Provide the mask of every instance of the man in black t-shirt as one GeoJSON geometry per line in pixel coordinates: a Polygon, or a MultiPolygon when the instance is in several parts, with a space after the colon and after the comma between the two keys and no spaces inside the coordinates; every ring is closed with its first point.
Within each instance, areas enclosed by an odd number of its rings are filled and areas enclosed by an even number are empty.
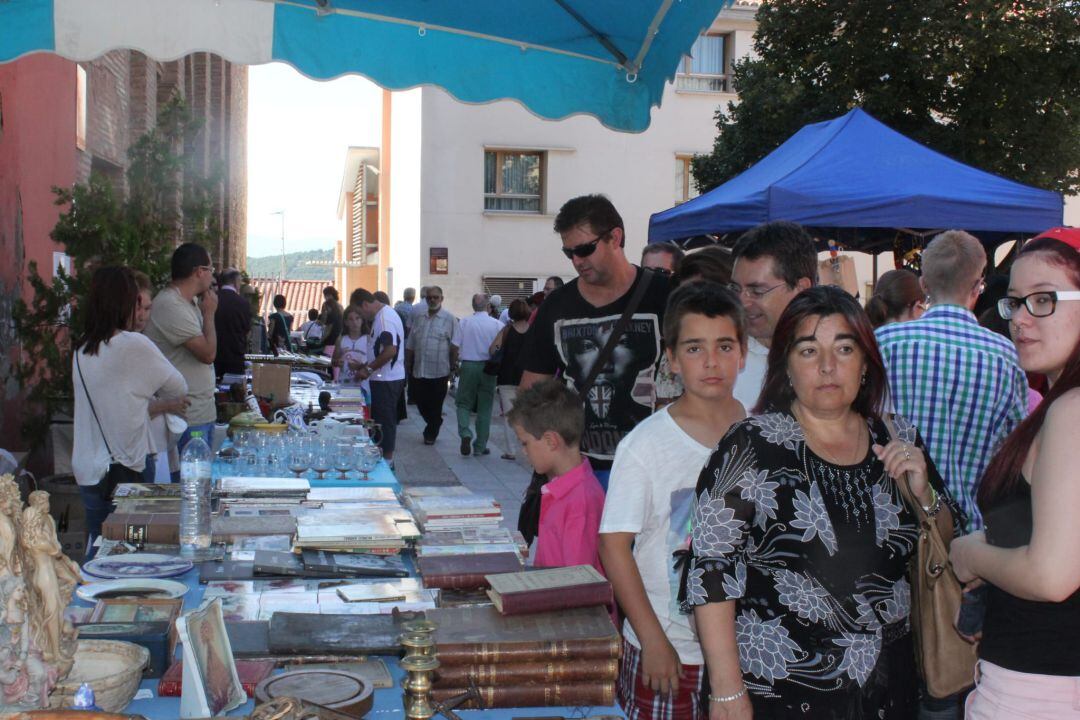
{"type": "Polygon", "coordinates": [[[667,276],[646,274],[626,259],[624,223],[609,199],[597,194],[570,199],[559,211],[553,227],[562,239],[562,251],[571,261],[579,276],[551,293],[541,306],[526,336],[521,356],[524,371],[520,389],[560,373],[579,392],[639,282],[650,283],[626,330],[583,399],[586,419],[582,448],[604,488],[618,442],[652,411],[654,374],[661,355],[662,319],[669,289],[667,276]]]}

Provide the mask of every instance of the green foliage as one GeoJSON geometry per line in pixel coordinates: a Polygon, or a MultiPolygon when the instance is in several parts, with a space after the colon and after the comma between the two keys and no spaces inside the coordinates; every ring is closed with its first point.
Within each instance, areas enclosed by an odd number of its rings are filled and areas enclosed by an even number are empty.
{"type": "Polygon", "coordinates": [[[922,0],[913,3],[885,0],[765,0],[757,14],[756,57],[736,63],[733,84],[741,99],[716,112],[719,133],[712,154],[695,157],[693,167],[697,186],[703,193],[744,171],[806,124],[831,119],[859,105],[892,128],[958,160],[1012,179],[1067,194],[1080,192],[1080,3],[1073,0],[922,0]]]}
{"type": "MultiPolygon", "coordinates": [[[[329,283],[333,281],[333,268],[328,266],[309,266],[305,264],[309,261],[333,261],[335,252],[331,249],[292,252],[285,255],[287,278],[291,280],[323,280],[329,283]]],[[[255,258],[248,256],[246,264],[248,276],[255,278],[277,278],[281,271],[281,255],[276,255],[255,258]]]]}
{"type": "Polygon", "coordinates": [[[168,280],[171,251],[182,236],[215,248],[221,237],[210,200],[218,175],[202,176],[196,171],[187,171],[180,150],[199,133],[200,124],[192,119],[182,101],[175,98],[160,110],[156,127],[136,140],[128,150],[127,195],[117,191],[106,177],[94,173],[87,183],[67,188],[54,187],[55,204],[66,208],[50,235],[71,259],[73,275],[57,269],[51,282],[43,278],[36,263],[30,262],[26,277],[34,294],[30,302],[17,301],[13,315],[22,355],[15,369],[16,378],[28,393],[23,426],[24,437],[35,446],[42,442],[50,419],[57,411],[70,412],[71,390],[71,341],[83,332],[82,299],[86,297],[94,269],[106,265],[124,265],[148,274],[154,287],[162,287],[168,280]]]}

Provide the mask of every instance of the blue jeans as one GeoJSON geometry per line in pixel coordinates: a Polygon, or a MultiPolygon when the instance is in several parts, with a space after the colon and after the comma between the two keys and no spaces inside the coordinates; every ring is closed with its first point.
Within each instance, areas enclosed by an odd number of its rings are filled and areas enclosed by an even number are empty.
{"type": "Polygon", "coordinates": [[[101,496],[99,485],[84,486],[80,485],[79,489],[84,507],[86,525],[88,536],[86,545],[85,560],[91,560],[98,550],[93,546],[94,541],[101,533],[104,520],[116,509],[112,501],[101,496]]]}
{"type": "MultiPolygon", "coordinates": [[[[212,448],[212,436],[214,429],[214,422],[204,424],[191,426],[186,429],[179,439],[177,448],[178,454],[181,458],[184,449],[190,440],[192,432],[202,432],[202,436],[207,445],[212,448]]],[[[173,483],[179,482],[179,471],[170,473],[170,478],[173,483]]]]}
{"type": "Polygon", "coordinates": [[[597,478],[601,486],[606,494],[610,475],[610,469],[608,470],[594,470],[594,474],[597,478]]]}

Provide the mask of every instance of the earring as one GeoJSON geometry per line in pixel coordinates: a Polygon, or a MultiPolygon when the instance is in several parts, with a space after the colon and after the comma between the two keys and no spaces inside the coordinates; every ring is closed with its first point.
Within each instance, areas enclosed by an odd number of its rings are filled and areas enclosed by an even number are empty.
{"type": "Polygon", "coordinates": [[[860,385],[865,386],[867,383],[867,375],[865,371],[864,372],[861,377],[860,384],[860,385]]]}

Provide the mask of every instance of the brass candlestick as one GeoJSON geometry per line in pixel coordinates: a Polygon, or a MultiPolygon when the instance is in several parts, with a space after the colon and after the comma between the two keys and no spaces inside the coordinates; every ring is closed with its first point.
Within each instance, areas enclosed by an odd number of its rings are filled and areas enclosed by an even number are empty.
{"type": "Polygon", "coordinates": [[[417,632],[409,632],[399,636],[398,641],[405,649],[405,656],[431,657],[435,657],[435,644],[433,639],[430,634],[417,632]]]}
{"type": "Polygon", "coordinates": [[[431,635],[437,629],[437,625],[432,621],[425,619],[406,621],[402,626],[407,632],[414,633],[418,633],[431,635]]]}
{"type": "Polygon", "coordinates": [[[413,654],[407,656],[401,660],[400,665],[406,671],[407,676],[403,683],[404,694],[403,698],[406,720],[428,720],[434,716],[435,712],[430,696],[433,680],[434,671],[440,666],[436,658],[413,654]]]}

